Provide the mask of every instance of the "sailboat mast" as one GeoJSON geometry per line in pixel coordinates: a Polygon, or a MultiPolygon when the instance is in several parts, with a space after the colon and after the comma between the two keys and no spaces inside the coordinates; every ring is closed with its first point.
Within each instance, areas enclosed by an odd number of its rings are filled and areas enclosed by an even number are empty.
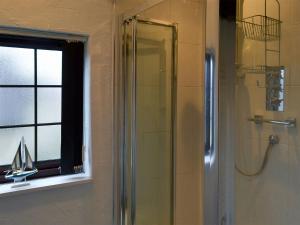
{"type": "Polygon", "coordinates": [[[21,140],[21,166],[22,170],[25,170],[26,165],[25,152],[25,142],[24,135],[21,140]]]}

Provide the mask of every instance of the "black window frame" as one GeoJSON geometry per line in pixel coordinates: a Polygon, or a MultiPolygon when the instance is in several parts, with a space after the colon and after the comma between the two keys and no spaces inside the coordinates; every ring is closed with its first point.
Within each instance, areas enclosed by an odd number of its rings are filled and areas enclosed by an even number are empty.
{"type": "MultiPolygon", "coordinates": [[[[27,179],[33,179],[51,176],[73,174],[82,171],[77,169],[82,167],[83,125],[83,99],[84,47],[84,42],[80,41],[46,38],[25,36],[0,34],[0,46],[9,47],[17,47],[21,48],[34,49],[34,85],[6,85],[0,84],[0,88],[34,88],[34,124],[20,124],[8,126],[0,126],[0,129],[5,129],[23,127],[34,127],[34,139],[35,153],[34,162],[39,172],[27,179]],[[46,50],[57,50],[62,51],[62,85],[37,85],[37,49],[46,50]],[[62,99],[61,100],[62,107],[61,112],[61,122],[47,123],[42,124],[37,121],[37,88],[61,88],[62,99]],[[50,126],[53,125],[61,125],[61,158],[57,160],[37,161],[38,142],[37,129],[40,126],[50,126]]],[[[5,171],[10,169],[10,165],[0,166],[0,183],[5,183],[10,181],[5,180],[5,171]]]]}

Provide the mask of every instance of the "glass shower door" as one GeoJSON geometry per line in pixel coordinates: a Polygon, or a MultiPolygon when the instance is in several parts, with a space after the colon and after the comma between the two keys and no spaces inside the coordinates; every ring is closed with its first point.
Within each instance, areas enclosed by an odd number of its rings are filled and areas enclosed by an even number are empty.
{"type": "Polygon", "coordinates": [[[124,22],[124,47],[125,85],[125,127],[124,172],[123,176],[125,209],[123,211],[123,216],[125,224],[150,225],[169,225],[173,224],[173,157],[174,107],[173,100],[175,96],[174,84],[175,72],[175,37],[176,27],[171,24],[160,23],[158,22],[133,18],[124,22]]]}

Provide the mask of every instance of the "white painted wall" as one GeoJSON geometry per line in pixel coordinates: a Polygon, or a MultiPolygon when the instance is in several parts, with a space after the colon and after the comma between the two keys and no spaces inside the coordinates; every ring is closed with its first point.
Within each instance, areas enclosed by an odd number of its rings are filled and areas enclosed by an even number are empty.
{"type": "Polygon", "coordinates": [[[55,31],[87,33],[90,37],[88,47],[91,66],[91,106],[92,118],[93,174],[94,179],[92,183],[75,186],[6,197],[0,199],[0,225],[14,225],[18,224],[27,225],[90,225],[97,224],[108,225],[112,224],[112,103],[112,20],[112,1],[108,0],[32,0],[28,1],[16,0],[2,0],[0,3],[0,25],[16,26],[55,31]]]}

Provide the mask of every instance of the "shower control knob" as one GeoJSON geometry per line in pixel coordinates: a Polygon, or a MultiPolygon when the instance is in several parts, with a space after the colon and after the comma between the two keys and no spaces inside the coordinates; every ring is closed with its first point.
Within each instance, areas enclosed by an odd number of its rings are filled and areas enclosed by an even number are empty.
{"type": "Polygon", "coordinates": [[[274,145],[279,143],[279,139],[278,135],[270,135],[269,138],[269,144],[270,144],[274,145]]]}

